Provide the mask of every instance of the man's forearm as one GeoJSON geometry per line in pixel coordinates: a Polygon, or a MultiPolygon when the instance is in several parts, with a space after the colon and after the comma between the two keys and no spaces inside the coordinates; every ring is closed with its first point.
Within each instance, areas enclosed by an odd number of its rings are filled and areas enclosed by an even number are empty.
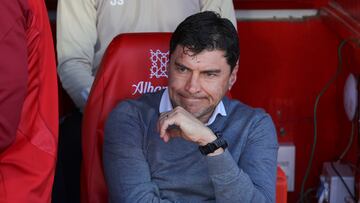
{"type": "Polygon", "coordinates": [[[226,149],[225,152],[219,155],[215,156],[207,156],[207,161],[209,169],[209,175],[214,187],[215,192],[216,202],[221,203],[246,202],[254,202],[258,203],[267,202],[264,196],[261,192],[257,190],[248,174],[246,174],[243,170],[239,169],[238,165],[236,164],[231,155],[226,149]]]}
{"type": "Polygon", "coordinates": [[[260,115],[252,125],[247,136],[247,142],[246,146],[242,152],[240,160],[235,161],[229,151],[226,150],[225,152],[217,156],[207,157],[209,171],[215,190],[217,202],[275,202],[275,190],[276,180],[277,162],[276,160],[278,147],[276,133],[275,129],[270,117],[265,114],[260,115]],[[233,200],[231,201],[228,199],[230,196],[233,200]]]}
{"type": "Polygon", "coordinates": [[[92,0],[83,0],[79,1],[67,0],[61,0],[58,5],[57,20],[57,39],[58,69],[58,74],[64,88],[78,107],[81,109],[85,106],[86,100],[81,94],[84,90],[91,88],[94,78],[92,71],[95,51],[94,47],[98,38],[96,25],[97,19],[97,15],[96,6],[92,0]]]}
{"type": "Polygon", "coordinates": [[[62,64],[58,71],[61,82],[63,87],[67,92],[78,108],[83,109],[85,105],[87,100],[87,96],[86,91],[90,90],[94,80],[94,76],[91,75],[90,69],[89,65],[83,63],[74,59],[74,61],[66,63],[67,64],[62,64]]]}

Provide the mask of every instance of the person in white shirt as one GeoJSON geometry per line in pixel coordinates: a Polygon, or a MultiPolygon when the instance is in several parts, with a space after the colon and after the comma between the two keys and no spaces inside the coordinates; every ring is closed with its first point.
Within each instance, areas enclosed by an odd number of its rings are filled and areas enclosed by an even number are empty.
{"type": "MultiPolygon", "coordinates": [[[[57,16],[57,38],[58,72],[62,85],[80,111],[84,110],[90,90],[104,53],[107,47],[113,38],[119,34],[123,33],[140,32],[173,32],[178,24],[187,17],[201,11],[210,10],[219,13],[222,17],[227,18],[236,26],[235,14],[232,0],[58,0],[57,16]]],[[[62,198],[66,199],[60,202],[78,202],[80,168],[81,156],[81,127],[82,113],[76,109],[64,118],[60,128],[58,162],[57,175],[55,181],[55,189],[57,190],[61,181],[63,181],[65,186],[66,195],[58,195],[62,198]],[[57,180],[62,177],[65,180],[57,180]]]]}
{"type": "Polygon", "coordinates": [[[232,0],[130,0],[59,0],[58,6],[57,27],[57,42],[58,66],[58,72],[62,85],[74,102],[78,108],[82,110],[86,104],[87,98],[103,55],[107,47],[113,38],[120,33],[139,32],[173,32],[178,24],[187,17],[195,13],[206,10],[214,11],[218,13],[223,17],[228,18],[236,26],[235,14],[232,0]]]}

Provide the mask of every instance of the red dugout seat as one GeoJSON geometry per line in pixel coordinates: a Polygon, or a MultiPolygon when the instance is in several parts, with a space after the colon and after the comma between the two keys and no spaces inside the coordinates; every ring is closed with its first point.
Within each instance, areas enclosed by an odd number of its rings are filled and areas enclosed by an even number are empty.
{"type": "MultiPolygon", "coordinates": [[[[82,136],[83,161],[81,187],[81,199],[83,203],[102,203],[108,201],[107,194],[107,189],[104,177],[102,163],[103,129],[107,116],[119,101],[130,98],[134,98],[144,93],[157,91],[164,87],[167,83],[166,67],[168,60],[168,52],[171,33],[134,33],[132,34],[122,34],[116,37],[109,46],[105,54],[93,85],[83,117],[82,136]]],[[[280,193],[286,195],[286,185],[285,188],[285,193],[280,193]]],[[[277,173],[281,172],[280,168],[277,173]]]]}
{"type": "Polygon", "coordinates": [[[107,189],[105,183],[102,165],[102,156],[103,134],[104,124],[109,113],[119,101],[128,98],[134,98],[144,93],[158,90],[167,84],[167,78],[165,74],[166,65],[168,58],[168,50],[170,37],[170,33],[160,33],[154,34],[149,33],[145,34],[123,34],[116,37],[109,46],[105,54],[100,68],[93,85],[84,114],[83,121],[82,138],[83,161],[81,187],[81,202],[102,203],[107,201],[107,189]]]}
{"type": "Polygon", "coordinates": [[[28,71],[27,92],[22,109],[20,121],[17,129],[15,141],[4,152],[0,154],[0,202],[13,203],[51,203],[51,194],[55,169],[57,150],[58,126],[58,109],[57,86],[55,57],[53,44],[46,7],[43,1],[35,0],[29,0],[31,20],[27,21],[28,29],[26,33],[27,38],[28,56],[28,71]]]}

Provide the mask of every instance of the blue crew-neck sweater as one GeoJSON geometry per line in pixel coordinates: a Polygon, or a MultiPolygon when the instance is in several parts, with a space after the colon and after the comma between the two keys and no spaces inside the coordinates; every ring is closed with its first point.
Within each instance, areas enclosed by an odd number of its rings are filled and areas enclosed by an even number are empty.
{"type": "Polygon", "coordinates": [[[136,100],[127,100],[120,103],[110,114],[105,127],[103,159],[105,176],[109,191],[110,202],[119,203],[123,202],[130,203],[139,202],[143,203],[154,202],[164,203],[177,202],[181,203],[200,202],[215,202],[219,203],[236,202],[252,202],[256,203],[267,202],[275,202],[275,191],[277,164],[277,154],[278,146],[276,133],[271,117],[262,110],[252,108],[238,101],[223,97],[223,102],[228,116],[218,115],[213,123],[208,127],[215,132],[220,132],[229,145],[225,152],[216,156],[203,156],[198,149],[198,145],[180,138],[173,138],[167,144],[161,139],[156,129],[157,122],[159,115],[159,106],[162,92],[147,94],[136,100]]]}

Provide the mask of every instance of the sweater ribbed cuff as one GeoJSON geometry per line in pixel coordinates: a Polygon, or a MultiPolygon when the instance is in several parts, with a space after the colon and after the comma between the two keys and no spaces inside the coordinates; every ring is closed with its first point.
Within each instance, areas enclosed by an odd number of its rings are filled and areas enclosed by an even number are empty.
{"type": "Polygon", "coordinates": [[[208,165],[209,175],[212,176],[220,175],[228,173],[235,173],[239,170],[238,167],[233,159],[233,158],[227,149],[225,149],[225,151],[221,154],[214,156],[206,156],[206,158],[208,165]]]}

